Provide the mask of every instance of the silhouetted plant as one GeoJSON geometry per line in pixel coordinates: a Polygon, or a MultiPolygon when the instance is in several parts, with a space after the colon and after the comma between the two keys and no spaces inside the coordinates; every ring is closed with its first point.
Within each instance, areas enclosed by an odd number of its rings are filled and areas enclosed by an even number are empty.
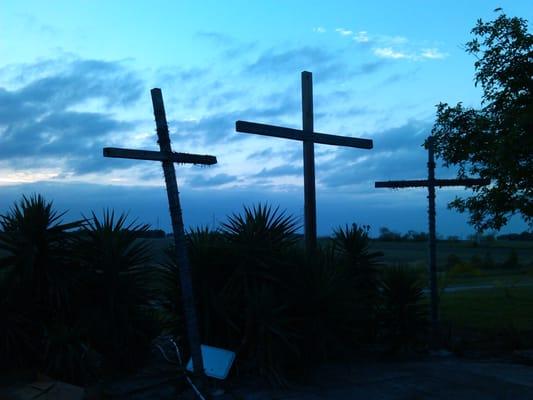
{"type": "Polygon", "coordinates": [[[424,345],[426,339],[427,323],[427,306],[424,302],[423,287],[420,277],[406,266],[398,265],[384,270],[381,277],[380,288],[382,303],[380,313],[381,332],[384,341],[389,351],[394,352],[406,350],[412,350],[424,345]]]}
{"type": "Polygon", "coordinates": [[[228,316],[230,324],[239,328],[240,341],[237,348],[239,354],[255,363],[259,369],[275,377],[278,373],[280,360],[284,359],[284,352],[294,351],[291,341],[293,333],[287,314],[287,291],[290,283],[286,281],[291,265],[287,264],[286,254],[298,241],[296,233],[298,226],[294,218],[269,206],[260,204],[251,208],[245,207],[242,215],[234,214],[228,218],[227,222],[222,224],[221,231],[232,254],[233,270],[222,291],[223,295],[232,306],[231,312],[228,316]]]}
{"type": "Polygon", "coordinates": [[[151,250],[147,241],[137,239],[138,235],[148,230],[148,226],[127,221],[127,215],[123,214],[116,218],[112,211],[105,211],[101,220],[93,212],[92,217],[88,218],[78,244],[79,254],[87,273],[83,314],[83,322],[91,345],[113,365],[127,369],[134,368],[143,357],[150,341],[156,333],[153,317],[148,308],[149,295],[148,291],[153,275],[150,267],[151,250]]]}
{"type": "MultiPolygon", "coordinates": [[[[224,237],[219,232],[211,231],[206,226],[189,231],[186,236],[189,259],[192,267],[193,285],[198,308],[200,327],[203,340],[213,345],[227,343],[228,338],[236,335],[238,328],[232,325],[227,314],[229,305],[223,291],[233,271],[234,254],[230,253],[224,237]]],[[[177,336],[183,333],[183,316],[179,277],[179,271],[175,261],[173,249],[169,248],[167,252],[167,260],[157,265],[156,295],[165,310],[161,317],[164,328],[167,332],[177,336]]]]}
{"type": "Polygon", "coordinates": [[[72,314],[72,289],[76,276],[76,263],[72,256],[72,236],[67,231],[82,226],[82,221],[64,224],[60,221],[64,214],[56,213],[51,202],[47,202],[40,194],[28,197],[24,196],[20,202],[14,204],[7,214],[0,216],[0,251],[2,255],[0,262],[0,306],[3,310],[0,334],[0,362],[13,365],[22,364],[38,366],[42,360],[43,329],[44,323],[51,320],[66,321],[72,314]]]}
{"type": "Polygon", "coordinates": [[[319,362],[332,359],[350,353],[357,341],[358,331],[362,327],[357,323],[359,318],[359,294],[355,288],[354,276],[349,270],[347,264],[339,263],[337,255],[332,244],[327,244],[319,248],[312,259],[308,260],[302,255],[295,261],[298,265],[291,280],[291,286],[289,300],[293,309],[292,311],[299,327],[300,343],[300,362],[305,365],[310,362],[319,362]]]}
{"type": "Polygon", "coordinates": [[[381,264],[382,252],[374,252],[370,251],[369,226],[359,226],[353,224],[344,228],[340,227],[334,231],[333,242],[333,248],[338,258],[337,263],[339,264],[336,268],[345,267],[343,279],[349,282],[354,295],[352,299],[354,302],[352,312],[358,321],[360,339],[366,338],[368,341],[376,332],[376,310],[378,290],[377,269],[381,264]]]}
{"type": "Polygon", "coordinates": [[[98,371],[100,367],[100,357],[87,345],[86,338],[82,330],[60,323],[50,323],[45,329],[44,341],[42,351],[45,359],[44,372],[48,375],[63,380],[80,385],[85,385],[97,376],[98,371]]]}

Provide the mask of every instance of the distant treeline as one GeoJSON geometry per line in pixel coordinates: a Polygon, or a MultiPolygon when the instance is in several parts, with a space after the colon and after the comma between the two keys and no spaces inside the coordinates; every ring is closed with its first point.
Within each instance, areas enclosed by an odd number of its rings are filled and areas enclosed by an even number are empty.
{"type": "MultiPolygon", "coordinates": [[[[379,231],[379,235],[376,239],[381,241],[390,242],[406,241],[413,242],[424,242],[428,240],[428,234],[425,232],[419,232],[411,230],[403,234],[393,231],[386,227],[381,227],[379,231]]],[[[477,241],[490,241],[497,240],[520,241],[533,241],[533,232],[524,231],[520,233],[505,234],[496,236],[493,234],[480,235],[478,238],[476,235],[470,235],[468,240],[477,241]]],[[[160,229],[155,229],[135,233],[138,238],[159,238],[172,237],[172,233],[167,233],[160,229]]],[[[460,240],[458,236],[450,236],[445,240],[458,241],[460,240]]],[[[438,237],[438,240],[444,240],[444,237],[438,237]]],[[[304,236],[296,234],[295,236],[304,236]]]]}
{"type": "MultiPolygon", "coordinates": [[[[428,240],[428,234],[425,232],[418,232],[411,230],[404,234],[392,231],[389,228],[381,227],[379,233],[377,240],[383,241],[396,242],[400,241],[423,242],[428,240]]],[[[514,233],[495,236],[494,234],[476,235],[470,235],[467,240],[478,241],[492,241],[497,240],[520,241],[533,241],[533,232],[524,231],[521,233],[514,233]]],[[[460,240],[458,236],[450,236],[445,240],[454,241],[458,241],[460,240]]],[[[438,240],[443,240],[443,237],[438,237],[438,240]]]]}
{"type": "Polygon", "coordinates": [[[383,241],[407,241],[422,242],[428,240],[428,234],[424,232],[418,232],[411,230],[404,234],[401,234],[397,232],[392,231],[385,227],[380,227],[380,233],[377,239],[383,241]]]}
{"type": "Polygon", "coordinates": [[[521,241],[533,241],[533,232],[524,231],[521,233],[514,233],[501,235],[497,236],[497,239],[500,240],[521,241]]]}

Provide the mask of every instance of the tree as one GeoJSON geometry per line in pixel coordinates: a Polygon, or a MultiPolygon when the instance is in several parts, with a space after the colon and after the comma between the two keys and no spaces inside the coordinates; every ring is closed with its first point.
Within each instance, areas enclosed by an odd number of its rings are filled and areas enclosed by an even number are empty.
{"type": "Polygon", "coordinates": [[[486,22],[479,20],[471,32],[476,36],[466,44],[466,51],[475,56],[475,85],[481,85],[483,92],[481,107],[477,109],[464,107],[461,102],[452,107],[443,102],[437,106],[436,122],[432,131],[435,141],[435,150],[446,166],[457,166],[460,179],[469,174],[492,179],[492,185],[475,189],[471,197],[456,199],[448,205],[462,212],[470,212],[470,223],[479,230],[494,229],[498,230],[506,224],[512,214],[520,215],[529,225],[533,225],[533,35],[529,33],[527,20],[518,17],[508,18],[500,9],[496,9],[500,14],[494,21],[486,22]]]}

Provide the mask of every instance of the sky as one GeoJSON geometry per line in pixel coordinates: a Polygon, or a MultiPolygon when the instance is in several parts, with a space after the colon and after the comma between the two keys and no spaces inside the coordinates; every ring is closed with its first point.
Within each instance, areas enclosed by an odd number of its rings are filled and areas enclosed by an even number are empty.
{"type": "MultiPolygon", "coordinates": [[[[244,207],[265,202],[286,211],[303,224],[303,200],[302,143],[235,132],[236,119],[301,128],[301,71],[313,72],[315,131],[374,140],[373,150],[315,145],[318,233],[327,236],[337,227],[353,223],[370,226],[374,236],[382,226],[400,232],[427,230],[427,192],[423,189],[374,189],[374,180],[425,179],[427,155],[421,144],[431,131],[438,102],[479,107],[482,91],[474,85],[474,56],[466,54],[464,44],[473,38],[470,32],[479,18],[489,21],[498,15],[492,10],[501,6],[506,14],[533,20],[533,4],[530,0],[406,1],[188,1],[56,1],[3,0],[0,9],[0,215],[24,194],[41,193],[71,220],[110,208],[157,228],[171,231],[161,165],[157,162],[102,158],[103,146],[158,150],[149,89],[162,88],[173,151],[216,155],[219,164],[211,167],[176,165],[176,171],[186,226],[216,226],[244,207]]],[[[469,195],[469,190],[448,188],[437,190],[437,232],[443,236],[456,235],[464,237],[475,230],[466,224],[468,216],[447,209],[446,204],[456,196],[469,195]]],[[[523,231],[527,226],[517,217],[502,232],[523,231]]],[[[453,177],[455,172],[437,163],[437,178],[453,177]]]]}

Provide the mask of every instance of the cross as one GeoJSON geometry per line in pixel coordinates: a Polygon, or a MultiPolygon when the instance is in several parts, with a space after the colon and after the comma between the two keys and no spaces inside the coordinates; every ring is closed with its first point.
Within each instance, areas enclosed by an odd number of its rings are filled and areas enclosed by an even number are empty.
{"type": "Polygon", "coordinates": [[[443,187],[462,186],[467,187],[478,186],[482,186],[490,184],[490,179],[475,179],[471,178],[457,179],[435,179],[434,139],[431,135],[427,141],[426,146],[428,150],[428,180],[379,181],[375,182],[375,188],[397,188],[428,187],[428,217],[429,221],[428,252],[429,263],[428,267],[431,302],[430,303],[432,344],[435,345],[438,332],[439,317],[438,312],[438,304],[439,304],[436,265],[436,228],[435,187],[443,187]]]}
{"type": "Polygon", "coordinates": [[[309,258],[315,252],[317,245],[316,204],[315,181],[314,148],[314,143],[368,149],[373,149],[373,140],[319,133],[314,131],[312,73],[304,70],[301,74],[302,94],[302,117],[303,125],[302,130],[243,121],[236,121],[236,132],[250,133],[287,139],[296,140],[303,142],[304,191],[304,232],[306,252],[309,258]]]}
{"type": "Polygon", "coordinates": [[[193,292],[190,266],[186,247],[184,226],[174,165],[173,162],[206,165],[212,165],[217,163],[216,157],[208,155],[201,155],[172,152],[162,94],[160,88],[153,88],[151,94],[160,151],[154,151],[111,148],[103,148],[103,157],[158,161],[162,162],[166,186],[174,239],[176,263],[179,268],[181,292],[187,332],[193,365],[193,371],[200,381],[203,381],[204,370],[193,292]]]}

